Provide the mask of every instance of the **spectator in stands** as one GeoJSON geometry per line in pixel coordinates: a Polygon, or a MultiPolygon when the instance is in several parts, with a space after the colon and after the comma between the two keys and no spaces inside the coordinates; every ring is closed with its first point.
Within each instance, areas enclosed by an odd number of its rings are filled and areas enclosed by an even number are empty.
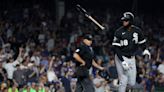
{"type": "Polygon", "coordinates": [[[4,66],[4,68],[7,72],[7,78],[9,79],[13,79],[13,74],[16,69],[15,66],[20,63],[18,61],[14,61],[13,57],[10,57],[6,63],[5,62],[3,68],[4,66]]]}
{"type": "Polygon", "coordinates": [[[144,81],[144,92],[154,92],[155,88],[154,81],[154,79],[151,73],[148,75],[147,75],[144,81]]]}
{"type": "Polygon", "coordinates": [[[21,68],[19,64],[17,66],[16,64],[16,69],[13,74],[13,79],[14,83],[18,85],[20,87],[18,88],[22,88],[25,84],[26,86],[27,81],[26,74],[25,76],[26,72],[25,69],[21,68]]]}
{"type": "Polygon", "coordinates": [[[31,55],[31,60],[30,61],[34,62],[36,66],[39,66],[40,64],[40,58],[41,60],[40,51],[36,49],[33,51],[32,57],[31,55]]]}
{"type": "Polygon", "coordinates": [[[158,67],[158,73],[159,71],[158,79],[158,83],[163,84],[164,86],[164,60],[162,60],[162,62],[158,67]]]}
{"type": "Polygon", "coordinates": [[[93,79],[93,82],[95,87],[95,91],[97,92],[101,92],[105,91],[104,86],[103,88],[103,83],[106,81],[97,74],[99,73],[96,73],[96,78],[93,79]]]}
{"type": "Polygon", "coordinates": [[[4,83],[2,82],[6,81],[6,73],[5,75],[6,71],[2,66],[2,62],[0,62],[0,83],[4,83]]]}

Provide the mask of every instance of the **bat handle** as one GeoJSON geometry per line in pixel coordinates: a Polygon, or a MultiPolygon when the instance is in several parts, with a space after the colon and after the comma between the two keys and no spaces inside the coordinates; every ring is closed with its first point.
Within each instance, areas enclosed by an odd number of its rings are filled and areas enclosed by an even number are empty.
{"type": "Polygon", "coordinates": [[[89,15],[85,16],[87,17],[92,21],[102,30],[106,29],[104,28],[106,27],[104,27],[100,24],[93,18],[91,18],[93,17],[89,15]]]}

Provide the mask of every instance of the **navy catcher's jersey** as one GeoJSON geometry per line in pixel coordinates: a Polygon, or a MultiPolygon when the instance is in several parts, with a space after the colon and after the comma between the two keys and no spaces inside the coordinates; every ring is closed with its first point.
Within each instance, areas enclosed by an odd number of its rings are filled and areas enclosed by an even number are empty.
{"type": "Polygon", "coordinates": [[[130,31],[129,31],[125,28],[123,26],[121,27],[117,30],[116,31],[114,35],[114,37],[112,45],[115,46],[119,47],[120,50],[122,54],[122,56],[133,56],[137,49],[138,49],[138,45],[142,44],[146,42],[146,38],[145,40],[143,33],[142,35],[141,29],[133,25],[132,24],[130,31]]]}

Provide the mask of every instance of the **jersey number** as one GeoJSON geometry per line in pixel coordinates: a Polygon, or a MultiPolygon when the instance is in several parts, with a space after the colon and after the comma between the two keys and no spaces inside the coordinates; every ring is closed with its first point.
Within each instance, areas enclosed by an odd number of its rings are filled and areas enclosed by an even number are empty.
{"type": "Polygon", "coordinates": [[[126,39],[122,40],[121,41],[121,46],[127,46],[128,44],[128,40],[126,39]]]}

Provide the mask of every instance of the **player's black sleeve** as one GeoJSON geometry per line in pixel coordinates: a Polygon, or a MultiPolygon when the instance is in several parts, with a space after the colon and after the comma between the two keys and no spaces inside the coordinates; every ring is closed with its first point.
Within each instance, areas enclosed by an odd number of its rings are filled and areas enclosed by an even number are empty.
{"type": "Polygon", "coordinates": [[[124,61],[122,55],[123,55],[120,49],[121,47],[120,39],[119,32],[117,30],[114,35],[114,37],[112,45],[114,46],[115,54],[117,54],[118,58],[122,61],[124,61]]]}
{"type": "Polygon", "coordinates": [[[147,60],[151,58],[151,54],[148,49],[147,46],[148,46],[148,42],[146,38],[142,32],[141,30],[139,33],[139,40],[138,44],[141,48],[143,51],[142,55],[143,54],[144,55],[148,55],[147,60]]]}
{"type": "Polygon", "coordinates": [[[122,53],[119,47],[115,46],[115,52],[120,60],[123,61],[124,61],[123,56],[122,58],[122,53]]]}
{"type": "Polygon", "coordinates": [[[142,32],[142,30],[140,28],[138,33],[139,35],[138,41],[139,39],[138,44],[144,51],[146,48],[147,40],[142,32]]]}
{"type": "Polygon", "coordinates": [[[139,45],[139,48],[140,46],[142,50],[145,50],[147,47],[147,41],[141,44],[137,44],[139,45]]]}

